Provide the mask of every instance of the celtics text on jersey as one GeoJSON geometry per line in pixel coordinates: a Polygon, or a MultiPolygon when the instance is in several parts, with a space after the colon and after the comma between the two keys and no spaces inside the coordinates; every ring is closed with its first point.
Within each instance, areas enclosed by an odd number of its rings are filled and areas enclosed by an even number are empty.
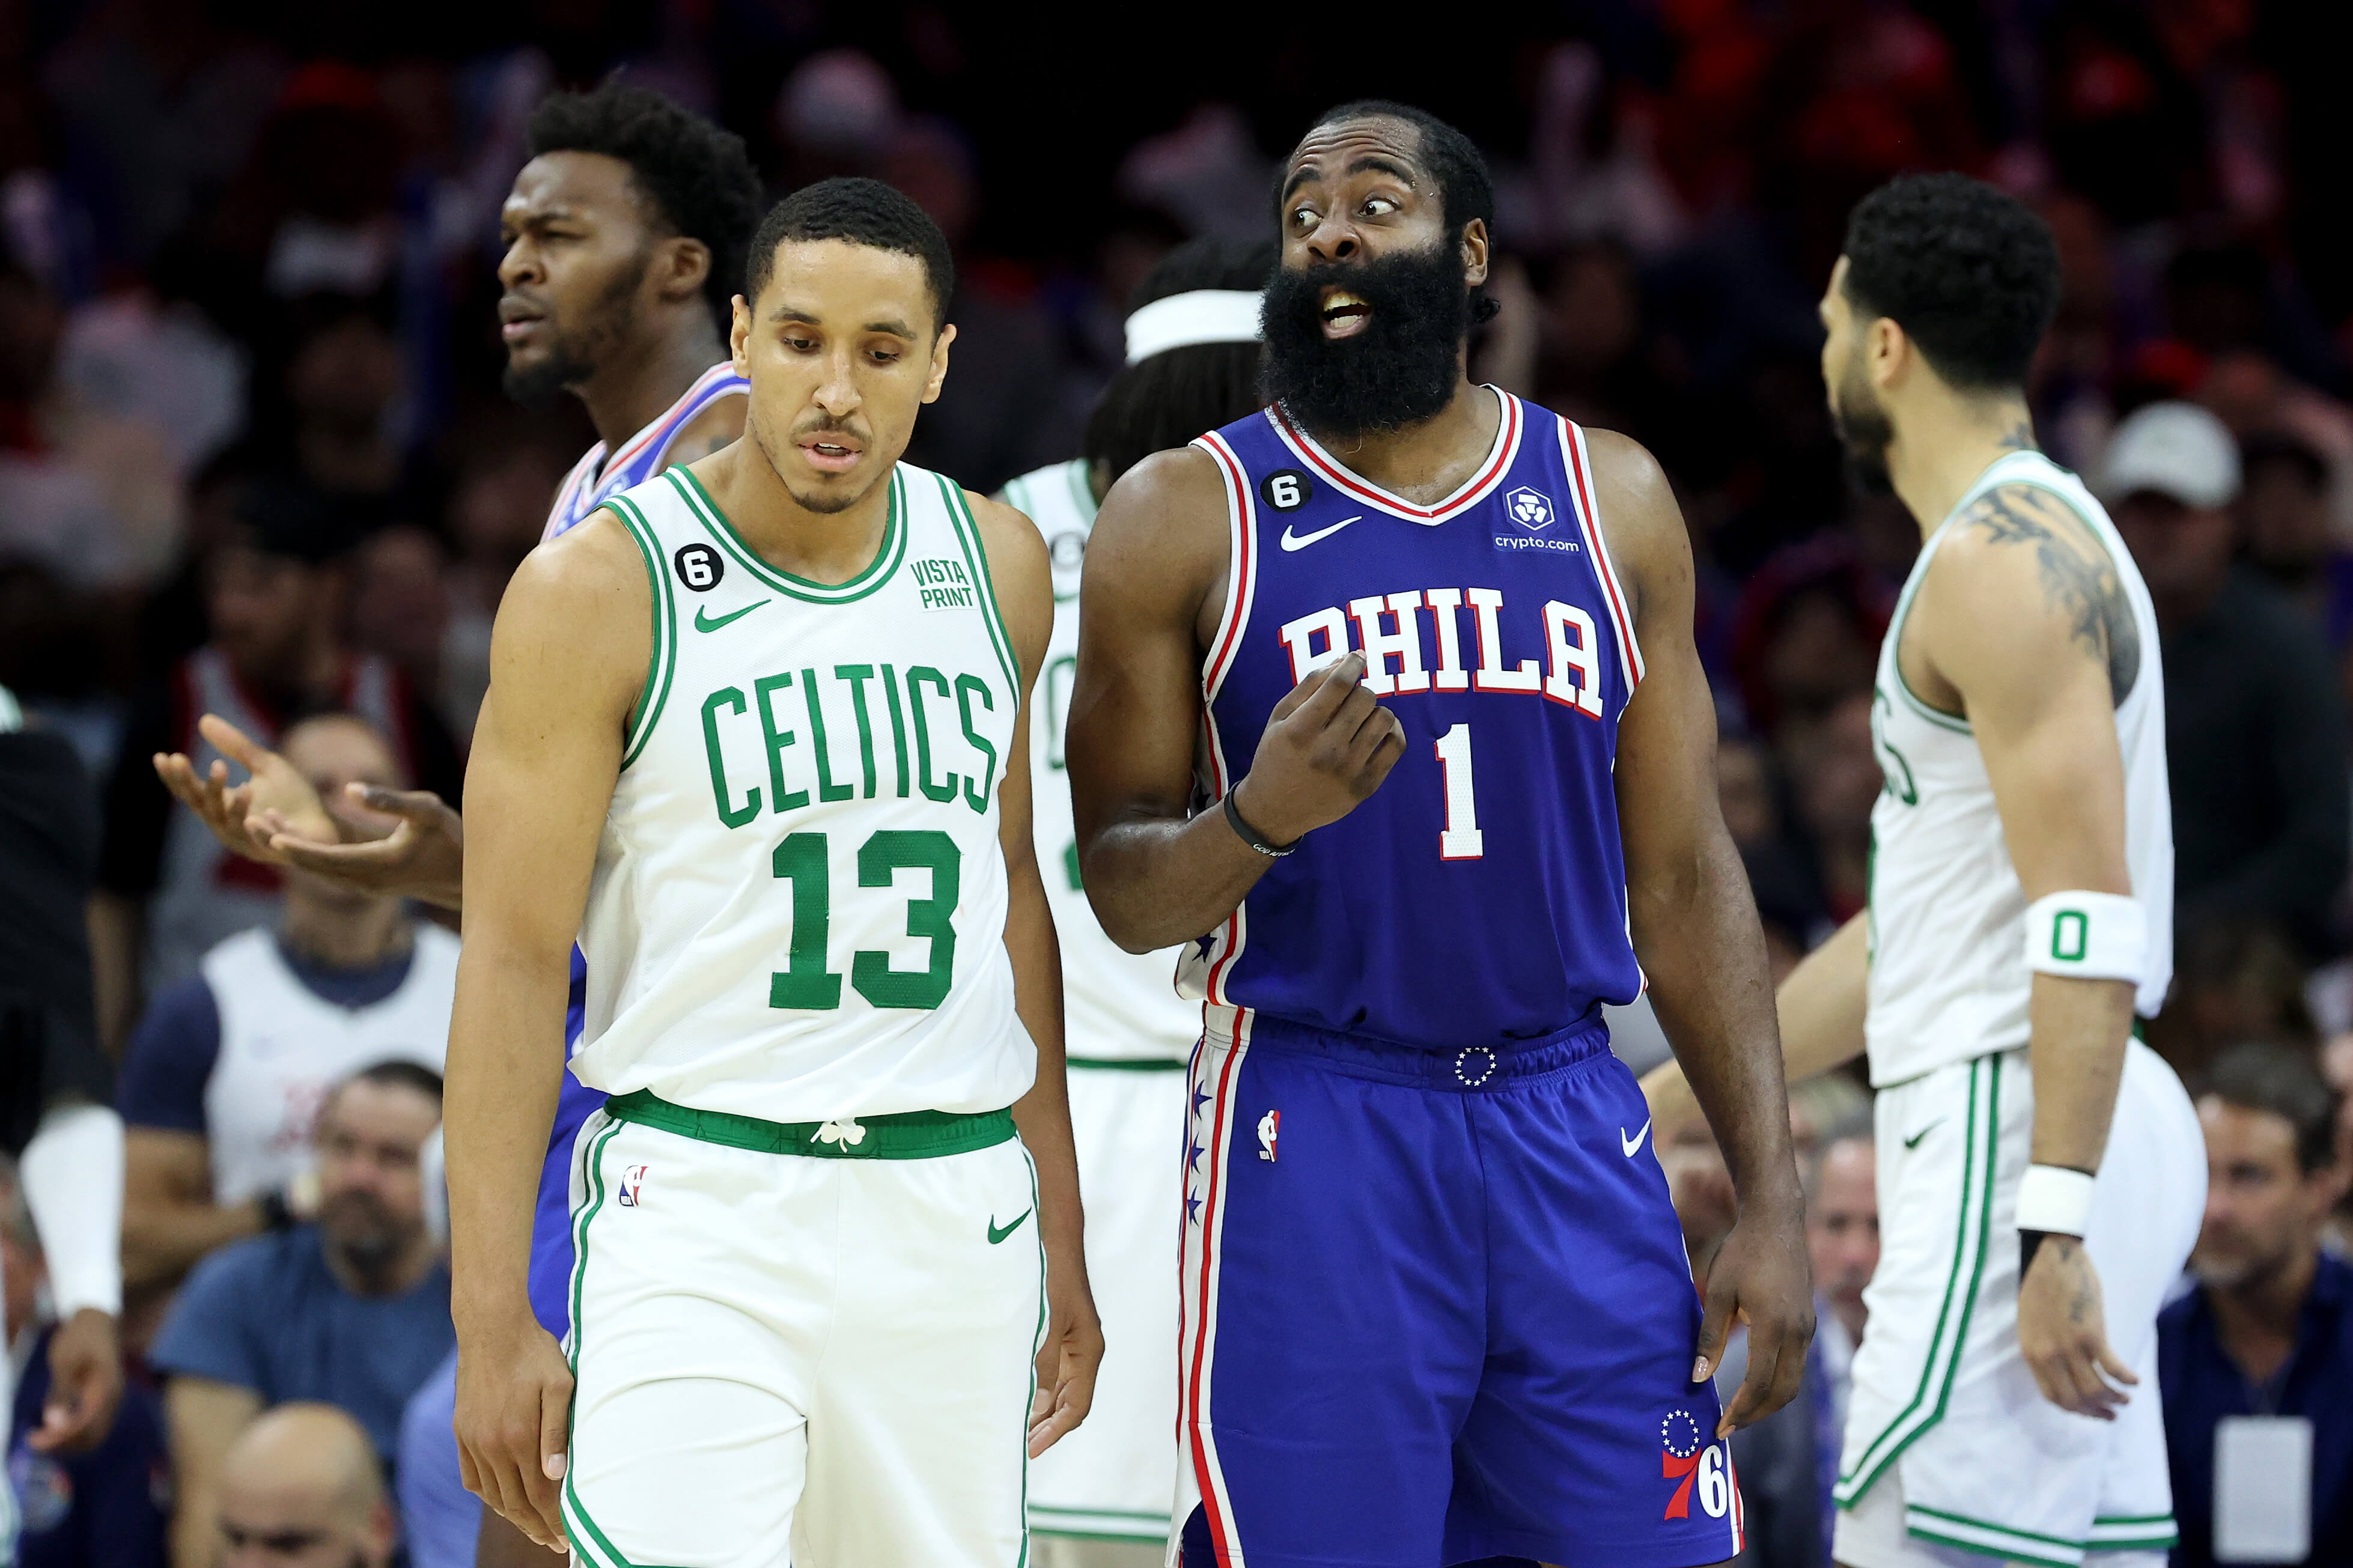
{"type": "Polygon", "coordinates": [[[677,1104],[793,1123],[916,1110],[981,1111],[1010,1105],[1033,1079],[1035,1051],[1015,1014],[1012,973],[1002,939],[1008,898],[997,795],[1021,705],[1022,672],[995,602],[979,530],[953,482],[903,463],[893,471],[882,543],[868,568],[842,584],[820,584],[776,570],[744,542],[689,470],[674,468],[610,503],[640,549],[653,590],[654,647],[600,843],[581,936],[588,976],[584,1039],[574,1068],[583,1082],[615,1094],[643,1089],[677,1104]]]}

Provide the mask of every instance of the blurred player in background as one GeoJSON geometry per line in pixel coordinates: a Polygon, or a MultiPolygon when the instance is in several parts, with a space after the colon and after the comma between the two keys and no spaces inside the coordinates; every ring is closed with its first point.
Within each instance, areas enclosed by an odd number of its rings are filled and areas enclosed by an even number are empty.
{"type": "MultiPolygon", "coordinates": [[[[535,111],[529,129],[531,160],[518,174],[501,217],[509,247],[500,268],[507,390],[523,402],[570,393],[581,399],[601,437],[563,481],[545,534],[559,537],[614,495],[737,439],[744,426],[747,384],[732,368],[723,337],[759,208],[761,186],[741,139],[648,90],[610,82],[587,94],[554,93],[535,111]]],[[[231,849],[265,863],[295,865],[364,889],[411,896],[452,910],[459,908],[462,832],[456,810],[431,792],[355,791],[356,803],[399,820],[389,838],[346,846],[299,772],[215,714],[206,716],[202,732],[252,777],[233,788],[221,764],[200,774],[182,754],[157,758],[158,773],[231,849]]],[[[565,1072],[540,1191],[532,1278],[533,1300],[542,1323],[559,1336],[568,1322],[565,1289],[572,1267],[567,1188],[574,1136],[604,1097],[565,1072]]],[[[481,1552],[485,1564],[538,1560],[521,1533],[486,1513],[481,1552]]],[[[565,1050],[578,1039],[585,978],[575,953],[565,1050]]]]}
{"type": "Polygon", "coordinates": [[[1168,1273],[1180,1237],[1178,1197],[1169,1163],[1184,1118],[1185,1065],[1201,1027],[1200,1007],[1179,998],[1173,984],[1177,948],[1130,955],[1103,935],[1082,888],[1063,739],[1078,651],[1081,566],[1100,500],[1119,477],[1150,453],[1175,447],[1262,405],[1258,387],[1261,291],[1276,260],[1273,244],[1201,238],[1179,247],[1158,262],[1137,287],[1126,327],[1127,363],[1105,390],[1087,426],[1083,456],[1012,479],[1001,497],[1035,521],[1049,545],[1055,602],[1052,637],[1037,689],[1030,757],[1037,855],[1061,946],[1072,1122],[1088,1213],[1087,1258],[1108,1344],[1088,1422],[1033,1466],[1028,1503],[1034,1529],[1062,1539],[1039,1542],[1039,1568],[1114,1568],[1158,1563],[1169,1529],[1176,1464],[1175,1386],[1167,1354],[1177,1327],[1168,1273]]]}
{"type": "Polygon", "coordinates": [[[1091,545],[1069,751],[1085,889],[1108,934],[1131,952],[1187,942],[1186,980],[1208,1005],[1192,1074],[1182,1303],[1183,1438],[1200,1500],[1181,1531],[1186,1563],[1294,1568],[1334,1563],[1416,1568],[1493,1554],[1668,1568],[1728,1560],[1742,1540],[1725,1435],[1786,1401],[1802,1374],[1811,1300],[1763,938],[1715,792],[1713,705],[1693,642],[1693,569],[1684,526],[1656,463],[1630,439],[1578,427],[1465,376],[1468,334],[1483,310],[1493,194],[1482,159],[1461,132],[1413,108],[1360,102],[1325,113],[1284,163],[1278,211],[1282,258],[1263,308],[1271,408],[1137,466],[1108,495],[1091,545]],[[1609,1052],[1600,1004],[1631,1002],[1646,976],[1664,1030],[1704,1088],[1743,1206],[1709,1276],[1704,1319],[1634,1078],[1609,1052]],[[1751,1324],[1750,1376],[1725,1411],[1708,1381],[1736,1311],[1751,1324]]]}
{"type": "MultiPolygon", "coordinates": [[[[2023,382],[2060,298],[2060,258],[2045,222],[2011,195],[1955,174],[1892,181],[1857,205],[1821,306],[1829,405],[1861,478],[1903,500],[1926,538],[1880,651],[1873,728],[1885,784],[1873,811],[1870,906],[1800,963],[1780,988],[1789,1076],[1803,1079],[1866,1051],[1874,1086],[1882,1248],[1853,1380],[1836,1499],[1835,1558],[1849,1568],[1958,1567],[1993,1557],[2155,1568],[2176,1538],[2156,1363],[2156,1313],[2197,1237],[2204,1202],[2203,1134],[2172,1070],[2131,1035],[2162,1004],[2170,976],[2173,858],[2158,623],[2142,578],[2100,502],[2036,447],[2023,382]]],[[[1672,1066],[1648,1085],[1662,1133],[1691,1114],[1687,1091],[1672,1066]]]]}

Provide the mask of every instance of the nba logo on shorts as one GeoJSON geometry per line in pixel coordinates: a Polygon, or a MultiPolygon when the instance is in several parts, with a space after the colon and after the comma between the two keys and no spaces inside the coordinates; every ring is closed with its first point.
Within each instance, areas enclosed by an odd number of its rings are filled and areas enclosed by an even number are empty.
{"type": "Polygon", "coordinates": [[[1272,1163],[1278,1159],[1277,1142],[1279,1134],[1280,1111],[1276,1110],[1269,1110],[1257,1123],[1256,1133],[1260,1146],[1260,1159],[1272,1163]]]}
{"type": "Polygon", "coordinates": [[[640,1206],[641,1188],[649,1166],[641,1163],[626,1167],[621,1176],[617,1200],[620,1206],[640,1206]]]}
{"type": "Polygon", "coordinates": [[[1522,487],[1510,491],[1505,499],[1508,514],[1515,523],[1533,531],[1546,528],[1555,519],[1554,506],[1549,498],[1529,487],[1522,487]]]}

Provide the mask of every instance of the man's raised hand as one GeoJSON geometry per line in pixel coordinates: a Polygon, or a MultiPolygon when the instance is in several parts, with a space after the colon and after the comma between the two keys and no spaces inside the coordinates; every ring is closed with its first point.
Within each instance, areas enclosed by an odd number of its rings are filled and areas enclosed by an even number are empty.
{"type": "Polygon", "coordinates": [[[1350,651],[1321,670],[1312,672],[1273,707],[1248,776],[1236,788],[1236,806],[1247,823],[1275,844],[1286,845],[1348,814],[1381,784],[1405,750],[1401,723],[1361,683],[1367,666],[1362,651],[1350,651]]]}
{"type": "Polygon", "coordinates": [[[185,753],[156,753],[151,761],[169,792],[191,809],[227,850],[248,859],[278,867],[289,863],[286,855],[271,844],[271,834],[261,818],[274,813],[290,835],[332,843],[340,838],[336,825],[309,781],[280,754],[259,744],[226,720],[206,712],[198,721],[199,732],[225,757],[248,771],[247,781],[231,786],[227,763],[217,760],[202,774],[185,753]]]}

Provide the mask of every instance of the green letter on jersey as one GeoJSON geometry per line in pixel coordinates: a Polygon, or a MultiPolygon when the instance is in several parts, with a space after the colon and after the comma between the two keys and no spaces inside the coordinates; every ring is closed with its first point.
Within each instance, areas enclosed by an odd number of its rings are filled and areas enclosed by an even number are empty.
{"type": "Polygon", "coordinates": [[[721,820],[730,829],[742,826],[759,813],[760,795],[756,787],[749,790],[744,805],[731,810],[728,800],[729,793],[716,726],[716,712],[725,706],[740,716],[746,711],[746,701],[740,689],[729,686],[709,694],[702,707],[702,720],[714,802],[721,820]]]}
{"type": "Polygon", "coordinates": [[[935,688],[944,700],[953,692],[947,679],[937,669],[928,667],[913,667],[906,675],[907,693],[916,737],[920,786],[926,798],[944,804],[955,800],[961,777],[951,772],[943,783],[935,783],[933,778],[931,738],[922,689],[927,684],[935,688]]]}
{"type": "MultiPolygon", "coordinates": [[[[873,834],[859,850],[859,885],[867,888],[892,888],[898,868],[929,868],[932,874],[931,897],[909,901],[906,928],[908,936],[931,939],[930,963],[923,973],[893,971],[888,952],[866,950],[854,953],[850,983],[875,1007],[929,1009],[937,1007],[951,989],[956,935],[952,920],[960,894],[960,852],[954,840],[942,831],[882,830],[873,834]]],[[[795,953],[797,963],[801,931],[797,903],[795,953]]]]}
{"type": "Polygon", "coordinates": [[[808,805],[809,796],[806,790],[786,791],[783,766],[783,751],[796,742],[794,731],[777,729],[771,709],[772,693],[792,685],[793,678],[789,672],[760,679],[754,684],[754,700],[759,714],[767,757],[774,810],[778,813],[808,805]]]}
{"type": "Polygon", "coordinates": [[[984,709],[994,711],[993,696],[987,684],[977,677],[966,674],[958,676],[955,686],[963,731],[965,739],[985,756],[984,774],[965,783],[965,799],[976,813],[986,815],[997,757],[994,748],[975,727],[970,697],[976,693],[984,709]]]}
{"type": "Polygon", "coordinates": [[[818,1010],[836,1008],[839,1005],[841,977],[826,970],[829,920],[828,857],[827,837],[820,833],[799,833],[787,836],[773,852],[773,875],[793,883],[792,931],[787,971],[772,973],[770,1002],[771,1007],[818,1010]]]}

